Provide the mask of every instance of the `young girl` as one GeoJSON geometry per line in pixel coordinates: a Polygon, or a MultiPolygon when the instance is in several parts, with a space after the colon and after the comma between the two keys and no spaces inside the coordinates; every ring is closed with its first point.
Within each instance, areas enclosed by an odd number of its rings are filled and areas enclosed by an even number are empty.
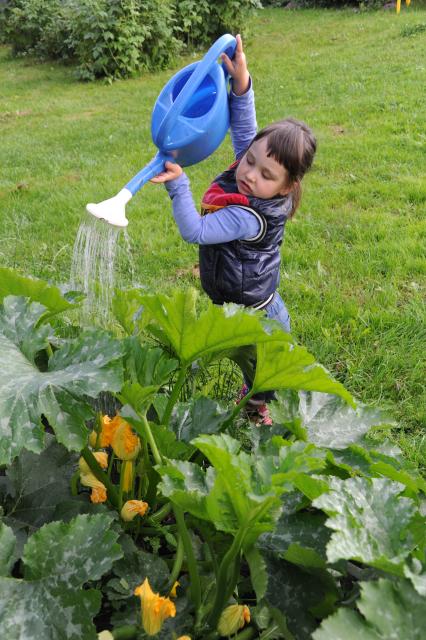
{"type": "MultiPolygon", "coordinates": [[[[253,91],[240,36],[236,35],[237,45],[233,60],[223,53],[222,59],[232,79],[232,90],[230,95],[231,137],[237,161],[216,178],[203,197],[201,217],[195,207],[188,179],[178,164],[167,161],[164,172],[153,178],[152,182],[165,183],[172,202],[174,217],[184,241],[198,244],[201,282],[204,290],[215,304],[233,302],[264,311],[268,317],[278,320],[285,331],[290,332],[289,314],[277,290],[280,273],[280,247],[286,221],[293,216],[299,204],[301,193],[300,181],[312,163],[316,148],[315,137],[305,123],[289,118],[270,125],[256,134],[257,129],[253,91]]],[[[272,398],[271,394],[259,394],[250,399],[251,411],[259,423],[272,424],[265,401],[272,398]]],[[[243,369],[246,381],[241,394],[246,395],[252,376],[243,369]]]]}

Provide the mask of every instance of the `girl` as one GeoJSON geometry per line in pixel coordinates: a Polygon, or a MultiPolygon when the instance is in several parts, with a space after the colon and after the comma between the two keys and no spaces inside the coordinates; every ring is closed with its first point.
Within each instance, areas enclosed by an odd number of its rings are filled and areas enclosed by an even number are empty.
{"type": "MultiPolygon", "coordinates": [[[[151,180],[156,183],[165,183],[172,202],[174,217],[184,241],[199,244],[200,277],[203,288],[215,304],[233,302],[264,311],[268,317],[278,320],[285,331],[290,332],[289,314],[277,290],[280,273],[280,248],[286,221],[293,216],[299,204],[301,193],[300,181],[312,163],[316,148],[315,137],[305,123],[289,118],[270,125],[256,134],[257,129],[253,91],[240,36],[236,35],[237,45],[232,61],[225,53],[221,56],[232,80],[232,90],[230,94],[231,137],[237,161],[216,178],[203,197],[201,217],[195,206],[187,177],[178,164],[167,162],[163,173],[151,180]]],[[[258,423],[272,424],[265,402],[273,397],[272,393],[252,396],[250,412],[258,423]]],[[[253,368],[242,366],[246,382],[241,392],[241,398],[247,393],[252,378],[253,368]]]]}

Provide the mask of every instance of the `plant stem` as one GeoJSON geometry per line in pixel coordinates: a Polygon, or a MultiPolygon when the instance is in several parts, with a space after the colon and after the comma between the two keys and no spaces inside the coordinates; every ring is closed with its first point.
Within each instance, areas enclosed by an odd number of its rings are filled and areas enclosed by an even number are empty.
{"type": "Polygon", "coordinates": [[[153,435],[147,419],[145,414],[140,414],[144,430],[144,434],[146,439],[149,443],[155,462],[160,465],[162,464],[162,458],[157,446],[155,439],[153,435]]]}
{"type": "MultiPolygon", "coordinates": [[[[216,586],[216,591],[215,600],[208,621],[211,628],[216,629],[220,615],[227,601],[228,593],[233,591],[236,583],[232,584],[228,580],[229,569],[233,564],[237,556],[240,552],[246,532],[246,526],[239,528],[231,546],[223,558],[219,568],[216,586]]],[[[235,569],[231,580],[235,580],[235,569]]]]}
{"type": "Polygon", "coordinates": [[[235,406],[230,416],[224,421],[220,427],[221,432],[226,430],[234,421],[236,417],[241,411],[245,406],[253,395],[252,391],[249,391],[245,397],[241,399],[241,401],[237,404],[235,406]]]}
{"type": "Polygon", "coordinates": [[[190,592],[192,601],[197,612],[201,604],[201,588],[199,574],[190,536],[185,521],[183,511],[177,505],[173,505],[173,509],[178,527],[180,537],[182,541],[188,566],[190,578],[190,592]]]}
{"type": "Polygon", "coordinates": [[[186,373],[189,365],[185,365],[180,369],[178,378],[175,384],[171,394],[168,401],[165,411],[162,418],[161,423],[166,426],[168,425],[173,408],[178,399],[181,389],[185,381],[186,377],[186,373]]]}
{"type": "Polygon", "coordinates": [[[84,459],[92,472],[97,479],[104,484],[107,490],[108,498],[112,505],[116,508],[118,508],[118,504],[119,502],[117,493],[116,488],[106,473],[102,469],[90,449],[86,446],[81,452],[81,454],[84,459]]]}
{"type": "Polygon", "coordinates": [[[257,632],[253,627],[249,627],[245,629],[240,633],[239,633],[235,636],[235,640],[251,640],[251,638],[254,638],[257,632]]]}
{"type": "Polygon", "coordinates": [[[175,583],[178,578],[182,566],[184,555],[184,549],[183,540],[181,534],[178,537],[178,543],[173,565],[170,576],[169,584],[167,590],[171,591],[175,583]]]}
{"type": "Polygon", "coordinates": [[[160,522],[169,514],[172,509],[172,506],[170,502],[168,502],[151,516],[150,517],[146,519],[147,524],[153,523],[156,524],[160,522]]]}

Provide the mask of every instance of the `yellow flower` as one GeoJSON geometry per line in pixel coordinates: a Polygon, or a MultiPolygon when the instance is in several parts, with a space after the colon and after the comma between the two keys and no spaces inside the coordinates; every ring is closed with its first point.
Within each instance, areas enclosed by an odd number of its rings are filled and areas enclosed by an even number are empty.
{"type": "Polygon", "coordinates": [[[165,619],[169,617],[175,617],[176,613],[176,608],[174,604],[169,598],[160,596],[152,591],[147,578],[145,578],[144,582],[135,589],[134,594],[140,597],[141,604],[142,624],[145,631],[148,635],[154,635],[159,632],[165,619]]]}
{"type": "Polygon", "coordinates": [[[245,624],[250,622],[250,612],[248,606],[235,604],[227,607],[223,610],[219,620],[218,627],[217,629],[221,636],[229,636],[235,634],[239,630],[243,628],[245,624]]]}
{"type": "MultiPolygon", "coordinates": [[[[102,469],[106,469],[108,466],[108,454],[105,452],[93,452],[93,454],[102,469]]],[[[79,462],[79,470],[81,475],[89,474],[92,473],[87,463],[83,457],[80,457],[79,462]]]]}
{"type": "Polygon", "coordinates": [[[177,595],[176,591],[178,586],[180,586],[180,583],[177,581],[175,581],[170,591],[169,596],[170,597],[176,598],[177,596],[177,595]]]}
{"type": "Polygon", "coordinates": [[[110,631],[106,630],[104,630],[98,634],[98,640],[114,640],[114,637],[110,631]]]}
{"type": "Polygon", "coordinates": [[[401,5],[401,0],[397,0],[396,5],[396,11],[398,15],[400,13],[401,5]]]}
{"type": "Polygon", "coordinates": [[[105,486],[102,485],[102,487],[95,487],[92,489],[90,498],[91,502],[97,504],[106,502],[107,498],[107,492],[105,486]]]}
{"type": "Polygon", "coordinates": [[[184,635],[185,636],[181,636],[176,640],[191,640],[190,636],[184,635]]]}
{"type": "Polygon", "coordinates": [[[137,456],[140,450],[141,446],[138,436],[134,433],[130,424],[123,420],[118,415],[114,420],[120,421],[119,425],[115,431],[111,442],[115,455],[122,460],[128,460],[126,461],[134,460],[137,456]]]}
{"type": "Polygon", "coordinates": [[[121,516],[124,521],[128,522],[133,520],[137,515],[144,516],[149,507],[148,503],[138,500],[130,500],[126,501],[121,510],[121,516]]]}
{"type": "Polygon", "coordinates": [[[91,501],[94,503],[99,503],[107,501],[107,496],[106,487],[90,472],[88,473],[80,475],[80,481],[82,485],[92,488],[91,497],[91,501]]]}
{"type": "Polygon", "coordinates": [[[112,420],[108,415],[104,415],[101,420],[101,432],[99,437],[98,446],[102,448],[105,448],[111,445],[113,436],[115,432],[119,425],[118,420],[122,420],[118,415],[112,420]]]}

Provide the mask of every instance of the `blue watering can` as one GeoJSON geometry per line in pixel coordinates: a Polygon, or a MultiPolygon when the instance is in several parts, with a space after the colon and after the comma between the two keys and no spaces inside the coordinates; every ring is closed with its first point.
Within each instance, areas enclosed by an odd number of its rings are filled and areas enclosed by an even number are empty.
{"type": "Polygon", "coordinates": [[[232,59],[236,46],[236,40],[231,34],[225,34],[215,42],[201,61],[190,64],[173,76],[165,86],[157,99],[152,113],[151,132],[153,141],[159,150],[155,157],[136,175],[132,178],[116,196],[97,204],[88,204],[86,208],[89,213],[116,226],[125,227],[128,223],[125,212],[125,205],[145,183],[163,171],[167,160],[176,162],[183,166],[188,166],[198,163],[214,152],[223,140],[229,127],[230,121],[228,102],[227,72],[224,66],[218,62],[219,56],[224,52],[232,59]]]}

